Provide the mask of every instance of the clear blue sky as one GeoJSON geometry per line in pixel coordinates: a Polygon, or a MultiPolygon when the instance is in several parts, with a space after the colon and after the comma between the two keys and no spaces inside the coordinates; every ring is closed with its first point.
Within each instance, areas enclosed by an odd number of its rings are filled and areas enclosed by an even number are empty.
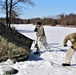
{"type": "MultiPolygon", "coordinates": [[[[64,13],[67,14],[72,13],[76,13],[76,0],[30,0],[33,1],[36,5],[33,7],[29,5],[26,5],[26,7],[27,9],[22,11],[21,13],[23,14],[19,17],[21,18],[25,18],[26,19],[30,18],[43,17],[52,16],[64,13]]],[[[1,17],[1,13],[0,15],[1,17]]]]}

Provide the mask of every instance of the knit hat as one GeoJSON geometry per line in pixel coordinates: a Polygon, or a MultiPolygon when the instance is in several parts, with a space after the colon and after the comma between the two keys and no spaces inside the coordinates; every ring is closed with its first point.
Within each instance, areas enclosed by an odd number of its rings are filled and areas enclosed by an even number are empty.
{"type": "Polygon", "coordinates": [[[41,25],[41,22],[37,22],[37,25],[41,25]]]}

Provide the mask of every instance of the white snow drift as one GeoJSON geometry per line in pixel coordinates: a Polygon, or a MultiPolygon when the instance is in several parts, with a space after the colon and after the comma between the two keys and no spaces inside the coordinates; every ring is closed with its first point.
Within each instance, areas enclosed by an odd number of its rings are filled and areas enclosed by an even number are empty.
{"type": "MultiPolygon", "coordinates": [[[[46,32],[47,40],[48,43],[51,48],[52,51],[51,52],[47,52],[43,46],[41,48],[41,54],[39,55],[33,55],[33,52],[35,52],[35,48],[33,48],[35,43],[33,43],[31,48],[32,50],[32,51],[28,60],[23,62],[16,62],[15,64],[11,61],[13,60],[8,59],[6,62],[0,63],[0,75],[3,75],[4,72],[11,69],[12,67],[16,69],[18,69],[18,73],[15,75],[76,75],[76,67],[74,68],[69,69],[64,67],[56,67],[52,65],[52,62],[59,63],[57,64],[62,64],[65,60],[65,56],[66,52],[60,50],[67,50],[70,45],[71,47],[71,43],[69,41],[68,43],[68,47],[63,47],[63,40],[65,37],[67,35],[71,33],[72,33],[76,32],[76,28],[60,27],[54,27],[48,26],[44,26],[45,32],[46,32]]],[[[35,40],[35,38],[36,36],[34,31],[33,31],[35,27],[34,25],[30,24],[26,25],[13,25],[11,26],[15,26],[18,31],[24,35],[28,36],[30,38],[35,40]]],[[[71,64],[76,64],[76,53],[75,53],[72,58],[71,64]]]]}

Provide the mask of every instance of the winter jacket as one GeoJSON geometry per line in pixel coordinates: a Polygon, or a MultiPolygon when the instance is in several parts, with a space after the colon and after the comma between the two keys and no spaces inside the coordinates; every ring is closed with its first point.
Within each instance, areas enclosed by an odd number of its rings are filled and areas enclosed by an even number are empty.
{"type": "Polygon", "coordinates": [[[43,26],[40,26],[37,30],[36,36],[39,38],[40,38],[40,41],[45,35],[45,34],[43,26]]]}
{"type": "Polygon", "coordinates": [[[71,48],[72,47],[75,51],[76,49],[76,33],[71,33],[73,34],[69,34],[69,35],[65,37],[64,41],[63,45],[64,43],[64,46],[67,46],[67,41],[70,40],[72,44],[71,48]]]}

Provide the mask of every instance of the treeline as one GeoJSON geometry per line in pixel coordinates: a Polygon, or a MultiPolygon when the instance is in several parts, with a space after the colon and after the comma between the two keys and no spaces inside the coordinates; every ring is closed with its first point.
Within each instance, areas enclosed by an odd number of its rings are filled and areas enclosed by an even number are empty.
{"type": "MultiPolygon", "coordinates": [[[[65,26],[74,26],[75,28],[76,24],[76,14],[70,13],[72,14],[64,15],[66,14],[61,14],[54,17],[50,17],[38,18],[24,19],[17,18],[13,19],[12,19],[11,23],[12,21],[12,24],[35,24],[39,21],[42,22],[43,25],[49,25],[54,26],[58,25],[65,26]]],[[[4,18],[0,18],[0,22],[6,23],[6,19],[4,18]]]]}

